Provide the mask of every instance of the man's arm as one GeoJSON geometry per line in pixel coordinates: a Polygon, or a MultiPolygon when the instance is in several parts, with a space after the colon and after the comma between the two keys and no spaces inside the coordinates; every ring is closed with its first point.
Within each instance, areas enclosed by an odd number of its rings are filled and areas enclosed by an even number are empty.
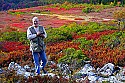
{"type": "Polygon", "coordinates": [[[47,36],[47,34],[43,26],[44,36],[45,39],[47,36]]]}
{"type": "Polygon", "coordinates": [[[27,39],[31,39],[30,40],[38,36],[36,35],[38,34],[32,34],[29,28],[30,28],[30,26],[27,30],[27,39]]]}

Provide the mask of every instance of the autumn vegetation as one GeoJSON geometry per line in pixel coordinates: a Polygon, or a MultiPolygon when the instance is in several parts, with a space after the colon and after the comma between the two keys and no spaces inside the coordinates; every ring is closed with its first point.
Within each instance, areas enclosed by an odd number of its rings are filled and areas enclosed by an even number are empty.
{"type": "MultiPolygon", "coordinates": [[[[74,69],[72,69],[73,73],[78,69],[84,65],[82,64],[81,64],[83,60],[87,61],[91,61],[91,66],[92,64],[95,68],[100,67],[101,67],[105,64],[110,62],[116,64],[114,65],[124,66],[125,64],[125,32],[124,30],[125,26],[125,11],[124,13],[125,8],[122,7],[122,11],[120,10],[113,12],[113,18],[115,18],[111,21],[105,22],[80,22],[68,21],[64,22],[64,20],[58,20],[57,18],[50,22],[56,22],[54,26],[58,25],[58,27],[50,27],[51,23],[49,26],[45,26],[48,36],[45,40],[46,46],[47,46],[46,51],[46,55],[47,53],[48,60],[53,61],[57,63],[64,63],[68,64],[73,68],[74,66],[74,69]]],[[[115,7],[117,7],[111,4],[109,5],[101,5],[81,4],[74,4],[67,2],[63,3],[65,4],[59,4],[49,5],[44,7],[40,7],[28,8],[23,9],[13,10],[12,9],[7,11],[8,18],[4,19],[9,23],[5,26],[4,24],[4,20],[0,25],[4,28],[0,29],[0,68],[8,69],[7,68],[9,64],[9,63],[13,61],[23,66],[28,63],[32,63],[30,66],[33,67],[33,63],[31,52],[29,50],[29,40],[27,40],[26,35],[26,30],[29,25],[30,27],[29,19],[27,19],[32,17],[33,16],[29,13],[35,12],[36,13],[46,13],[53,14],[57,12],[58,14],[64,12],[62,13],[67,14],[63,11],[70,11],[70,9],[77,8],[82,12],[79,13],[88,14],[92,12],[100,12],[105,9],[115,7]],[[12,15],[11,17],[8,15],[12,15]]],[[[21,82],[32,82],[61,83],[74,83],[76,82],[72,79],[68,80],[63,78],[61,74],[59,72],[60,78],[54,77],[46,77],[46,76],[42,78],[38,76],[33,77],[29,77],[27,80],[21,76],[16,76],[12,70],[11,72],[7,72],[5,75],[1,75],[1,80],[4,82],[12,83],[10,82],[16,82],[20,79],[21,82]]],[[[115,0],[113,4],[117,5],[122,6],[124,5],[124,1],[119,3],[115,2],[115,0]]],[[[105,0],[98,0],[100,4],[102,3],[107,4],[111,3],[109,2],[105,2],[105,0]]],[[[48,18],[43,18],[46,16],[37,16],[45,19],[40,20],[43,21],[46,19],[50,19],[48,18]]],[[[88,3],[97,4],[93,0],[89,0],[91,1],[88,3]]],[[[71,14],[72,12],[68,13],[71,14]]],[[[38,0],[41,1],[43,0],[38,0]]],[[[79,19],[82,20],[84,19],[79,19]]],[[[46,21],[45,24],[47,23],[46,21]]]]}

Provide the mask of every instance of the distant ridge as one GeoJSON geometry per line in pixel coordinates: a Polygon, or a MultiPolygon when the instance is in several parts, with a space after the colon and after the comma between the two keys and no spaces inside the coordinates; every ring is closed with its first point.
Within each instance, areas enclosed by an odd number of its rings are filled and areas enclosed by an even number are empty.
{"type": "Polygon", "coordinates": [[[13,10],[18,9],[27,8],[32,7],[41,6],[49,4],[47,2],[43,2],[34,0],[0,0],[0,11],[5,11],[11,9],[15,9],[13,10]]]}
{"type": "Polygon", "coordinates": [[[27,8],[31,7],[42,6],[50,4],[53,4],[62,3],[60,4],[64,3],[68,3],[66,2],[71,3],[72,3],[79,4],[77,3],[81,4],[85,3],[92,4],[102,4],[107,5],[112,3],[112,5],[116,6],[120,6],[118,5],[123,6],[125,5],[125,0],[0,0],[0,11],[5,11],[11,9],[16,9],[27,8]]]}

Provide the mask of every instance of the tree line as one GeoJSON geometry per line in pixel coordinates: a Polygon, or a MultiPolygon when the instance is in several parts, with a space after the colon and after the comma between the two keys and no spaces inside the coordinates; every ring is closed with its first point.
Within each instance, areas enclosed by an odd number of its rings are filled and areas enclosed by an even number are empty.
{"type": "Polygon", "coordinates": [[[8,10],[9,9],[13,9],[26,8],[38,6],[41,6],[50,4],[63,3],[67,1],[67,2],[76,3],[81,3],[96,4],[102,4],[107,5],[111,3],[112,1],[113,5],[117,5],[118,3],[119,2],[121,6],[124,6],[125,2],[125,0],[0,0],[0,11],[8,10]]]}
{"type": "Polygon", "coordinates": [[[11,9],[15,9],[26,8],[38,6],[43,5],[43,3],[37,0],[0,0],[0,11],[3,11],[11,9]]]}

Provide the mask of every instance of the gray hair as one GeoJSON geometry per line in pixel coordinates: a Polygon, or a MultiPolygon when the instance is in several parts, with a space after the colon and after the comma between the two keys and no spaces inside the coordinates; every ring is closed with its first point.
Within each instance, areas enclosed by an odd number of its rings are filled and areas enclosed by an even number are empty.
{"type": "Polygon", "coordinates": [[[33,23],[35,19],[36,20],[39,21],[38,17],[33,17],[32,21],[33,23]]]}

